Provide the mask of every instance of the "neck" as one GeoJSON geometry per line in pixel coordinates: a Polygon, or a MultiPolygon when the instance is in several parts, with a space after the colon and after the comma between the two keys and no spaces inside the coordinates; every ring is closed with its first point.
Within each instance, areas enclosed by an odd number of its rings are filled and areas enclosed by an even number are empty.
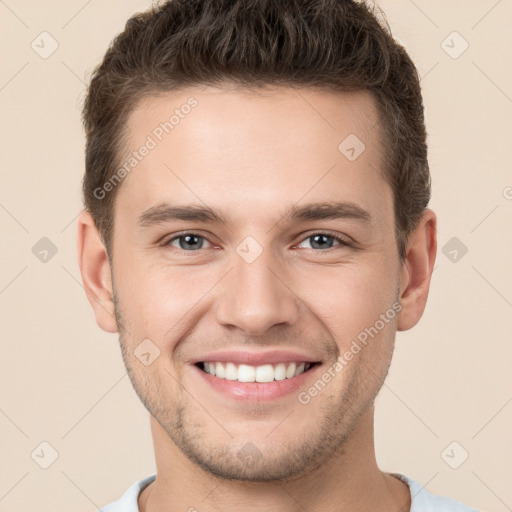
{"type": "Polygon", "coordinates": [[[336,453],[329,454],[329,458],[320,462],[318,467],[310,469],[307,473],[286,481],[266,482],[246,482],[221,479],[205,471],[183,455],[155,419],[151,416],[151,425],[157,470],[157,478],[141,492],[138,502],[140,512],[158,512],[181,510],[219,512],[251,511],[265,512],[269,511],[292,512],[303,510],[310,512],[353,512],[369,510],[408,512],[410,508],[410,491],[406,484],[386,473],[380,471],[376,462],[374,446],[374,410],[373,406],[366,411],[349,437],[336,453]]]}

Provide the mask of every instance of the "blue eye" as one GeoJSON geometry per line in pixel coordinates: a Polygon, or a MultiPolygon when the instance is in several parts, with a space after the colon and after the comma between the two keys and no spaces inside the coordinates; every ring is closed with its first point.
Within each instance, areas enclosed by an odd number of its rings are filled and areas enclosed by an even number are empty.
{"type": "Polygon", "coordinates": [[[312,249],[316,250],[329,249],[333,248],[333,241],[337,241],[339,245],[345,246],[349,246],[351,244],[349,242],[337,236],[331,235],[327,233],[315,233],[305,238],[302,243],[304,243],[304,241],[311,240],[312,249]],[[313,246],[316,245],[317,247],[313,246]]]}
{"type": "Polygon", "coordinates": [[[176,236],[167,241],[164,245],[169,245],[175,247],[171,243],[175,241],[179,241],[179,249],[190,252],[199,250],[203,248],[203,243],[206,239],[205,237],[192,233],[186,233],[181,235],[176,236]]]}
{"type": "MultiPolygon", "coordinates": [[[[186,252],[194,252],[209,247],[204,247],[204,242],[211,245],[209,241],[204,236],[191,232],[187,232],[175,236],[162,243],[163,246],[170,246],[186,252]],[[174,245],[176,241],[179,245],[174,245]]],[[[303,239],[301,244],[311,239],[312,250],[319,252],[324,252],[337,246],[351,246],[351,242],[339,236],[334,235],[327,233],[319,232],[310,235],[303,239]],[[333,244],[338,241],[337,245],[333,244]]]]}

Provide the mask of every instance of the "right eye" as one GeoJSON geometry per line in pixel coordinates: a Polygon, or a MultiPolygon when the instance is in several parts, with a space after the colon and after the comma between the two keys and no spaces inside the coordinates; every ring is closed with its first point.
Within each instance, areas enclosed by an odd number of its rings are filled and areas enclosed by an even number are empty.
{"type": "Polygon", "coordinates": [[[164,246],[171,246],[182,250],[186,252],[192,252],[197,251],[203,248],[203,244],[206,239],[205,237],[195,233],[191,232],[186,232],[172,237],[162,244],[164,246]],[[178,247],[174,246],[172,242],[178,242],[178,247]]]}

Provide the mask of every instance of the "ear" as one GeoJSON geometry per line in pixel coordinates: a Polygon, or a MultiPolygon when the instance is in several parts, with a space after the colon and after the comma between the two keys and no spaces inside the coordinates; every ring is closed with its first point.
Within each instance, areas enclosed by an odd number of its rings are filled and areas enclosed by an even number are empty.
{"type": "Polygon", "coordinates": [[[77,250],[80,270],[87,297],[94,311],[97,323],[104,331],[112,333],[117,332],[117,325],[115,319],[110,265],[107,252],[91,214],[85,209],[78,218],[77,250]]]}
{"type": "Polygon", "coordinates": [[[423,214],[416,229],[410,234],[407,245],[405,261],[402,265],[400,283],[400,302],[402,306],[398,320],[397,331],[403,331],[410,329],[417,324],[423,314],[426,305],[432,273],[435,261],[437,248],[437,233],[436,229],[437,221],[435,213],[431,209],[426,209],[423,214]]]}

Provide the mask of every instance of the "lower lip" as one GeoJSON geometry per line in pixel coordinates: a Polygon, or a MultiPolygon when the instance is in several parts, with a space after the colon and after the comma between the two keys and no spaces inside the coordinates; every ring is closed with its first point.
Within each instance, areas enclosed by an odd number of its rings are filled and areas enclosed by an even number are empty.
{"type": "Polygon", "coordinates": [[[228,396],[233,399],[246,400],[268,401],[277,399],[298,391],[302,388],[306,386],[307,381],[311,379],[321,365],[316,363],[312,368],[296,377],[279,381],[274,381],[266,383],[251,382],[251,383],[240,382],[236,380],[228,380],[223,378],[219,378],[205,372],[194,365],[194,369],[199,373],[202,379],[215,390],[228,396]]]}

